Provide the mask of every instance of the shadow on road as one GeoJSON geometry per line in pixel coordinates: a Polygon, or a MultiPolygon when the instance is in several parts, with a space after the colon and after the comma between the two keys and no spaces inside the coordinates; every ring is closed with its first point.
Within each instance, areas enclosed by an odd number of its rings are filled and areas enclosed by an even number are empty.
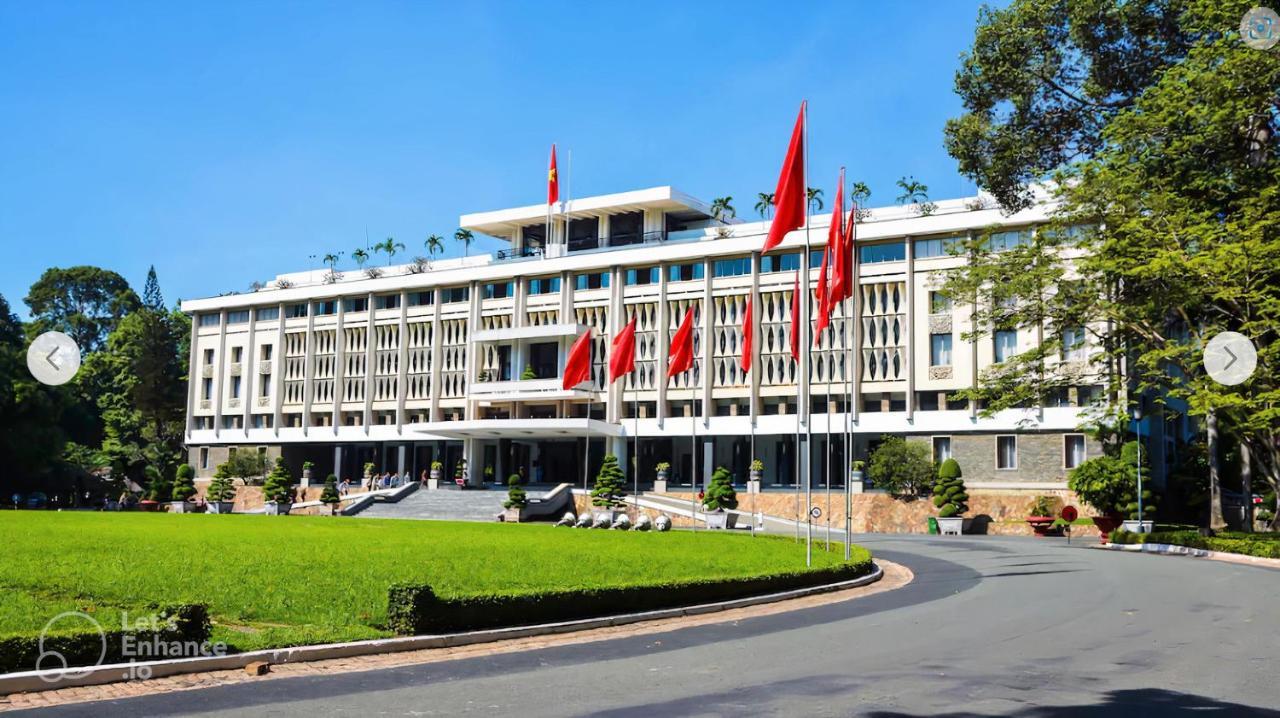
{"type": "Polygon", "coordinates": [[[1055,706],[1029,706],[1012,712],[995,714],[987,713],[978,714],[964,711],[946,712],[929,711],[920,713],[889,711],[876,711],[864,714],[869,718],[965,718],[997,715],[1009,718],[1108,718],[1112,717],[1139,718],[1145,716],[1164,718],[1201,718],[1205,716],[1229,716],[1233,718],[1280,718],[1280,711],[1266,708],[1259,708],[1183,693],[1159,689],[1115,690],[1104,694],[1101,703],[1055,706]]]}

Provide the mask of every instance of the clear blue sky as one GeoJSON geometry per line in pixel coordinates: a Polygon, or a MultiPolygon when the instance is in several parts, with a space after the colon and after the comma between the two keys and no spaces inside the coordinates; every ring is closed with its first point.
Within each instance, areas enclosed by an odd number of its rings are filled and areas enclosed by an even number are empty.
{"type": "MultiPolygon", "coordinates": [[[[952,86],[959,54],[972,41],[978,2],[770,2],[754,7],[683,2],[624,3],[142,3],[11,2],[0,4],[0,209],[0,291],[23,317],[25,291],[46,267],[94,264],[118,271],[140,290],[148,265],[155,263],[167,301],[245,289],[252,281],[309,267],[308,255],[352,249],[391,234],[418,254],[429,232],[451,237],[461,213],[536,203],[544,197],[547,153],[552,140],[573,153],[572,192],[577,196],[669,184],[706,199],[732,194],[740,216],[752,218],[755,193],[772,190],[800,98],[810,100],[812,182],[831,195],[840,163],[873,187],[872,205],[893,203],[898,176],[915,175],[938,200],[974,192],[942,148],[942,124],[960,111],[952,86]]],[[[493,251],[493,241],[472,250],[493,251]]]]}

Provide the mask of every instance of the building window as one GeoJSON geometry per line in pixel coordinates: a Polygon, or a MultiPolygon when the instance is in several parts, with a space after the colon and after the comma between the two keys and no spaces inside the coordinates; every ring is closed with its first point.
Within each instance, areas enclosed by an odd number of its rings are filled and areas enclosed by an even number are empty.
{"type": "Polygon", "coordinates": [[[999,330],[994,333],[994,361],[998,363],[1002,363],[1007,361],[1016,354],[1017,344],[1017,330],[999,330]]]}
{"type": "Polygon", "coordinates": [[[1000,470],[1012,470],[1017,468],[1017,437],[1012,435],[996,436],[996,468],[1000,470]]]}
{"type": "Polygon", "coordinates": [[[333,300],[326,301],[314,302],[314,315],[319,316],[332,315],[337,313],[337,302],[333,300]]]}
{"type": "Polygon", "coordinates": [[[199,326],[203,327],[218,326],[220,323],[220,315],[216,314],[204,314],[199,316],[199,326]]]}
{"type": "Polygon", "coordinates": [[[239,398],[242,381],[242,376],[233,376],[231,379],[231,394],[232,398],[239,398]]]}
{"type": "Polygon", "coordinates": [[[483,295],[485,299],[502,299],[514,296],[514,283],[510,282],[499,282],[497,283],[487,283],[483,285],[483,295]]]}
{"type": "Polygon", "coordinates": [[[670,265],[667,267],[668,281],[674,282],[683,281],[691,281],[703,279],[705,268],[702,262],[688,264],[670,265]]]}
{"type": "Polygon", "coordinates": [[[213,378],[204,378],[202,382],[201,399],[209,402],[212,398],[213,378]]]}
{"type": "Polygon", "coordinates": [[[233,364],[241,363],[243,356],[243,348],[238,346],[231,348],[231,360],[233,364]]]}
{"type": "MultiPolygon", "coordinates": [[[[273,427],[273,417],[269,414],[255,414],[253,417],[253,428],[260,429],[268,429],[273,427]]],[[[266,448],[262,448],[259,452],[264,452],[266,448]]]]}
{"type": "Polygon", "coordinates": [[[959,253],[962,249],[964,238],[960,237],[950,237],[946,238],[924,239],[915,240],[913,247],[913,255],[915,259],[924,259],[948,256],[959,253]]]}
{"type": "Polygon", "coordinates": [[[718,260],[714,262],[713,269],[713,277],[727,277],[747,275],[751,273],[751,262],[749,257],[737,258],[739,259],[718,260]]]}
{"type": "Polygon", "coordinates": [[[272,360],[273,352],[273,345],[269,344],[263,344],[260,348],[260,358],[262,362],[269,362],[272,360]]]}
{"type": "Polygon", "coordinates": [[[209,450],[206,446],[199,449],[199,467],[202,469],[209,469],[209,450]]]}
{"type": "Polygon", "coordinates": [[[442,295],[441,303],[456,303],[469,301],[469,287],[465,286],[457,287],[447,288],[441,289],[442,295]]]}
{"type": "Polygon", "coordinates": [[[1016,230],[994,233],[990,236],[986,242],[986,247],[989,251],[1000,252],[1029,244],[1031,236],[1029,230],[1016,230]]]}
{"type": "Polygon", "coordinates": [[[266,321],[277,320],[279,317],[279,307],[265,307],[256,309],[255,316],[256,321],[266,321]]]}
{"type": "Polygon", "coordinates": [[[1064,469],[1073,469],[1079,466],[1085,461],[1085,455],[1086,451],[1084,434],[1068,434],[1063,436],[1064,442],[1064,469]]]}
{"type": "Polygon", "coordinates": [[[428,290],[425,291],[409,293],[408,298],[408,306],[425,306],[434,304],[434,291],[428,290]]]}
{"type": "Polygon", "coordinates": [[[246,323],[249,321],[250,313],[248,310],[240,310],[236,311],[229,311],[227,315],[227,324],[235,324],[246,323]]]}
{"type": "Polygon", "coordinates": [[[1079,361],[1086,359],[1086,342],[1085,333],[1082,328],[1071,328],[1063,331],[1062,338],[1062,360],[1067,361],[1079,361]]]}
{"type": "Polygon", "coordinates": [[[932,449],[933,459],[935,463],[940,463],[952,457],[951,437],[947,436],[936,436],[932,438],[932,449]]]}
{"type": "Polygon", "coordinates": [[[951,298],[944,293],[939,291],[932,291],[929,293],[930,309],[930,314],[950,314],[952,310],[952,303],[951,298]]]}
{"type": "Polygon", "coordinates": [[[305,318],[307,315],[308,304],[303,303],[289,305],[285,308],[286,318],[305,318]]]}
{"type": "Polygon", "coordinates": [[[952,362],[952,336],[949,332],[944,334],[930,334],[930,366],[950,366],[952,362]]]}
{"type": "Polygon", "coordinates": [[[810,252],[810,260],[809,265],[810,269],[819,269],[821,266],[823,257],[825,250],[816,250],[810,252]]]}
{"type": "Polygon", "coordinates": [[[790,271],[796,271],[799,267],[799,254],[793,253],[788,254],[774,255],[768,255],[760,257],[760,273],[768,273],[790,271]]]}
{"type": "Polygon", "coordinates": [[[660,272],[656,266],[646,268],[628,269],[626,275],[626,286],[650,285],[659,283],[660,272]]]}
{"type": "Polygon", "coordinates": [[[859,250],[859,259],[861,263],[866,264],[900,261],[905,261],[905,241],[894,242],[861,246],[859,250]]]}
{"type": "Polygon", "coordinates": [[[552,294],[560,292],[561,288],[561,279],[558,277],[546,277],[542,278],[533,278],[528,281],[528,294],[533,295],[552,294]]]}
{"type": "Polygon", "coordinates": [[[343,300],[343,310],[347,313],[359,313],[368,311],[368,297],[359,297],[357,298],[348,298],[343,300]]]}
{"type": "Polygon", "coordinates": [[[204,366],[211,366],[214,361],[214,349],[205,349],[203,355],[203,362],[204,366]]]}
{"type": "Polygon", "coordinates": [[[380,295],[375,297],[375,308],[380,310],[389,309],[395,309],[400,307],[401,302],[401,298],[399,294],[388,294],[386,295],[380,295]]]}
{"type": "Polygon", "coordinates": [[[575,289],[580,290],[585,290],[606,288],[610,287],[610,274],[606,272],[600,272],[598,273],[585,273],[575,275],[574,280],[575,289]]]}

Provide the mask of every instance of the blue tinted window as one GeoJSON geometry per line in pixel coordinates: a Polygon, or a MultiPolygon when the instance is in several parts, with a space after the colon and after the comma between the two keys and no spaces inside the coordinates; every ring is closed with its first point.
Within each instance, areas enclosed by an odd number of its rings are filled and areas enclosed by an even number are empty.
{"type": "Polygon", "coordinates": [[[704,264],[700,262],[696,263],[673,265],[668,266],[668,280],[673,282],[698,280],[704,278],[704,264]]]}
{"type": "Polygon", "coordinates": [[[504,283],[490,283],[483,285],[485,299],[498,299],[511,297],[514,293],[514,284],[509,281],[504,283]]]}
{"type": "Polygon", "coordinates": [[[408,306],[422,306],[434,304],[434,291],[428,290],[426,291],[416,292],[408,294],[408,306]]]}
{"type": "Polygon", "coordinates": [[[626,284],[629,286],[655,284],[659,283],[659,269],[655,267],[632,269],[627,269],[626,284]]]}
{"type": "Polygon", "coordinates": [[[610,274],[606,272],[598,273],[587,273],[575,275],[574,280],[575,288],[579,290],[583,290],[607,288],[610,286],[610,274]]]}
{"type": "Polygon", "coordinates": [[[441,290],[443,297],[442,302],[447,303],[464,302],[468,300],[469,296],[469,286],[448,288],[441,290]]]}
{"type": "Polygon", "coordinates": [[[915,259],[923,259],[947,256],[961,251],[963,238],[959,237],[951,237],[947,238],[923,239],[915,241],[913,250],[915,259]]]}
{"type": "Polygon", "coordinates": [[[199,316],[199,326],[205,327],[210,326],[218,326],[220,323],[220,315],[216,314],[205,314],[199,316]]]}
{"type": "Polygon", "coordinates": [[[318,316],[337,314],[337,302],[333,300],[314,302],[314,314],[318,316]]]}
{"type": "Polygon", "coordinates": [[[240,310],[238,311],[230,311],[227,315],[227,323],[229,324],[248,323],[250,314],[248,310],[240,310]]]}
{"type": "Polygon", "coordinates": [[[304,303],[297,304],[293,304],[286,307],[286,318],[298,318],[307,316],[308,305],[304,303]]]}
{"type": "Polygon", "coordinates": [[[900,241],[891,243],[868,245],[859,247],[859,262],[866,264],[899,261],[905,260],[905,242],[900,241]]]}
{"type": "Polygon", "coordinates": [[[530,295],[535,295],[555,293],[560,291],[561,281],[559,277],[548,277],[546,278],[537,278],[529,280],[529,286],[528,290],[530,295]]]}
{"type": "Polygon", "coordinates": [[[750,258],[745,257],[736,259],[719,260],[714,263],[713,274],[716,277],[721,277],[740,276],[749,274],[751,270],[751,265],[750,258]]]}
{"type": "Polygon", "coordinates": [[[775,255],[772,254],[763,256],[760,261],[761,266],[760,273],[765,273],[789,271],[796,271],[799,267],[799,254],[795,253],[775,255]]]}
{"type": "Polygon", "coordinates": [[[255,313],[255,317],[257,321],[262,321],[275,320],[279,318],[279,307],[266,307],[264,308],[258,308],[255,313]]]}
{"type": "Polygon", "coordinates": [[[1004,251],[1028,244],[1030,241],[1030,233],[1027,229],[1026,230],[1010,231],[995,233],[990,236],[986,243],[987,248],[995,252],[999,252],[1004,251]]]}

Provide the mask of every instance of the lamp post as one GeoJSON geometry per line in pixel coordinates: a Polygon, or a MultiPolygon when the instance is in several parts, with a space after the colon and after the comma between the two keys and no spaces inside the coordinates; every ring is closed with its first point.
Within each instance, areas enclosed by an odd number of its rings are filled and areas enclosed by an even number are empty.
{"type": "Polygon", "coordinates": [[[1141,430],[1142,413],[1141,400],[1140,398],[1134,409],[1135,425],[1135,432],[1137,439],[1137,488],[1138,532],[1143,533],[1143,496],[1141,462],[1142,457],[1141,430]]]}

